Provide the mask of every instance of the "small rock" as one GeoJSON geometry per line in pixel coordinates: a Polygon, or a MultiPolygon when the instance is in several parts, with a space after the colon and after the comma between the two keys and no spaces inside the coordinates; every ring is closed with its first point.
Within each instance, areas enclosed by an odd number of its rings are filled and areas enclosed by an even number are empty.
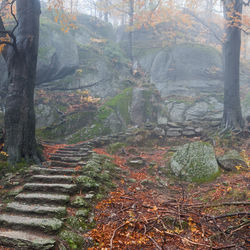
{"type": "Polygon", "coordinates": [[[167,125],[172,128],[180,128],[181,126],[177,123],[172,122],[168,122],[167,125]]]}
{"type": "Polygon", "coordinates": [[[132,167],[139,168],[141,168],[145,166],[145,161],[140,157],[134,157],[136,158],[129,159],[127,162],[128,165],[132,167]]]}
{"type": "Polygon", "coordinates": [[[76,212],[76,216],[81,217],[87,218],[89,215],[89,210],[87,209],[81,209],[76,212]]]}
{"type": "Polygon", "coordinates": [[[211,121],[210,124],[211,127],[217,127],[221,125],[221,121],[211,121]]]}
{"type": "Polygon", "coordinates": [[[90,199],[94,198],[95,195],[93,193],[90,193],[86,194],[84,198],[86,199],[90,199]]]}
{"type": "Polygon", "coordinates": [[[132,183],[136,183],[136,179],[131,178],[127,180],[129,181],[128,182],[132,183]]]}
{"type": "Polygon", "coordinates": [[[152,180],[145,179],[141,181],[141,185],[149,187],[153,187],[155,185],[154,182],[150,181],[152,180]]]}
{"type": "Polygon", "coordinates": [[[181,136],[181,133],[178,131],[169,129],[167,132],[167,136],[172,137],[177,137],[181,136]]]}
{"type": "Polygon", "coordinates": [[[191,137],[196,135],[195,131],[193,130],[184,130],[182,133],[183,136],[191,137]]]}
{"type": "Polygon", "coordinates": [[[158,137],[161,138],[165,137],[165,133],[166,134],[164,129],[157,127],[153,129],[153,134],[158,137]]]}
{"type": "Polygon", "coordinates": [[[204,130],[200,127],[199,127],[195,129],[195,132],[200,135],[203,131],[204,130]]]}
{"type": "Polygon", "coordinates": [[[241,155],[235,150],[231,150],[227,152],[223,155],[224,156],[218,158],[217,160],[219,164],[219,166],[223,169],[227,171],[235,171],[243,169],[247,169],[248,167],[247,163],[245,161],[241,155]]]}

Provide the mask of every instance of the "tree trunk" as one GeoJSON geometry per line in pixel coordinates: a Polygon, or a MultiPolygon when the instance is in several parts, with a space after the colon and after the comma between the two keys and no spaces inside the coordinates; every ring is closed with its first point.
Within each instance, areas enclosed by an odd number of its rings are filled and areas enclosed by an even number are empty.
{"type": "Polygon", "coordinates": [[[242,116],[240,101],[240,89],[239,85],[240,65],[240,58],[241,36],[241,32],[240,28],[242,8],[242,0],[223,0],[224,8],[224,14],[226,21],[226,36],[225,41],[223,46],[224,62],[224,109],[222,125],[226,128],[241,128],[244,126],[244,122],[242,116]]]}
{"type": "Polygon", "coordinates": [[[134,17],[134,0],[130,0],[129,3],[129,35],[128,33],[129,37],[129,57],[131,61],[131,62],[133,66],[133,33],[134,17]]]}
{"type": "Polygon", "coordinates": [[[38,0],[17,0],[16,2],[18,26],[16,37],[17,43],[17,51],[10,47],[9,47],[7,52],[8,82],[8,93],[6,99],[5,124],[6,140],[5,144],[9,159],[13,164],[23,158],[27,160],[32,159],[37,159],[37,147],[35,137],[35,122],[34,99],[34,92],[36,77],[36,70],[38,49],[39,33],[40,1],[38,0]]]}

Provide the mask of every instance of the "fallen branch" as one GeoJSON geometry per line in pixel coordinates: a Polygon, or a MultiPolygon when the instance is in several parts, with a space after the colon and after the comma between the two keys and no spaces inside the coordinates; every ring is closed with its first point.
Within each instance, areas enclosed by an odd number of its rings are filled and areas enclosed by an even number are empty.
{"type": "Polygon", "coordinates": [[[232,234],[242,229],[242,228],[250,226],[250,221],[246,221],[237,226],[229,228],[226,230],[225,229],[225,233],[229,233],[232,234]]]}
{"type": "Polygon", "coordinates": [[[209,219],[208,220],[220,219],[228,217],[241,216],[250,216],[250,213],[248,212],[238,212],[240,213],[235,213],[227,214],[219,216],[205,216],[209,219]]]}
{"type": "Polygon", "coordinates": [[[218,250],[230,248],[237,246],[235,245],[226,245],[228,246],[216,247],[212,247],[213,250],[218,250]]]}
{"type": "Polygon", "coordinates": [[[113,232],[112,236],[110,240],[110,250],[114,249],[113,248],[113,242],[116,232],[123,227],[129,223],[127,222],[125,222],[125,223],[116,228],[113,232]]]}
{"type": "Polygon", "coordinates": [[[147,235],[145,236],[148,238],[153,242],[157,249],[162,250],[162,249],[153,238],[147,235]]]}
{"type": "MultiPolygon", "coordinates": [[[[238,206],[242,205],[245,206],[249,206],[250,204],[250,202],[225,202],[223,203],[215,204],[211,204],[207,205],[202,203],[194,204],[182,204],[182,206],[192,207],[197,208],[208,208],[212,207],[227,206],[238,206]]],[[[169,203],[168,205],[174,206],[178,206],[179,203],[169,203]]]]}

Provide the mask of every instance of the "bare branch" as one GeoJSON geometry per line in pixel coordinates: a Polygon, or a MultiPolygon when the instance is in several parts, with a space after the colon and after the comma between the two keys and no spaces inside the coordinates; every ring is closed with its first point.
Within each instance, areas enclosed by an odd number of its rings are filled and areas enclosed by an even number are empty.
{"type": "Polygon", "coordinates": [[[64,88],[60,87],[62,88],[58,87],[60,88],[54,87],[55,88],[50,88],[50,90],[58,90],[71,91],[80,89],[84,89],[92,87],[99,84],[103,82],[109,81],[112,79],[104,79],[100,80],[96,82],[86,85],[82,86],[78,85],[80,86],[73,88],[64,88]]]}
{"type": "MultiPolygon", "coordinates": [[[[17,52],[16,39],[16,35],[15,37],[14,33],[19,24],[17,19],[15,15],[13,10],[13,6],[16,1],[17,0],[12,0],[11,2],[5,1],[1,4],[3,5],[3,3],[5,8],[9,3],[11,6],[11,14],[14,19],[16,23],[16,24],[12,30],[11,31],[5,30],[4,24],[1,15],[0,18],[0,38],[4,38],[7,34],[12,40],[12,42],[8,41],[0,41],[0,44],[3,44],[8,45],[13,47],[16,52],[17,52]]],[[[1,7],[3,7],[2,5],[1,7]]]]}
{"type": "Polygon", "coordinates": [[[223,44],[223,40],[215,33],[213,29],[200,18],[194,13],[191,10],[184,8],[184,11],[188,14],[193,17],[204,26],[210,31],[219,42],[223,44]]]}
{"type": "Polygon", "coordinates": [[[250,0],[246,1],[248,2],[243,1],[243,5],[245,6],[249,6],[250,4],[250,0]]]}
{"type": "MultiPolygon", "coordinates": [[[[15,31],[18,26],[18,24],[19,24],[17,19],[13,11],[13,6],[16,1],[17,0],[13,0],[10,4],[11,4],[11,14],[14,19],[16,23],[15,27],[12,29],[12,33],[13,35],[15,31]]],[[[16,40],[15,38],[14,40],[16,40]]]]}
{"type": "Polygon", "coordinates": [[[158,0],[157,4],[156,5],[152,10],[148,18],[147,23],[148,21],[148,24],[151,19],[153,14],[157,9],[159,6],[161,2],[161,0],[158,0]]]}

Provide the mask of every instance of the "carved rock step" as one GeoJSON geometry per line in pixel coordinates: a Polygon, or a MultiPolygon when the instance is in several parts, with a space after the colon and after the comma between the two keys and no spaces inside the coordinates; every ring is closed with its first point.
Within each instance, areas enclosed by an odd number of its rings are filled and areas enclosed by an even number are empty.
{"type": "Polygon", "coordinates": [[[64,193],[68,194],[73,193],[76,189],[76,185],[72,184],[55,184],[37,183],[26,183],[23,188],[24,191],[35,191],[45,192],[64,193]]]}
{"type": "Polygon", "coordinates": [[[36,182],[49,183],[58,183],[71,184],[73,182],[73,178],[72,176],[56,175],[33,175],[31,178],[32,182],[36,182]]]}
{"type": "Polygon", "coordinates": [[[80,152],[86,152],[90,149],[84,150],[83,150],[80,148],[75,148],[71,147],[73,148],[61,148],[56,151],[57,152],[66,152],[64,151],[69,152],[77,152],[75,151],[80,152]]]}
{"type": "Polygon", "coordinates": [[[60,161],[70,163],[76,163],[82,160],[84,158],[78,157],[73,157],[57,156],[52,156],[51,155],[50,160],[55,161],[60,161]]]}
{"type": "Polygon", "coordinates": [[[75,150],[76,149],[80,151],[87,152],[91,150],[92,148],[91,147],[87,147],[82,145],[77,145],[73,146],[67,146],[63,148],[57,149],[60,150],[73,150],[71,149],[75,150]]]}
{"type": "Polygon", "coordinates": [[[70,168],[75,167],[79,164],[77,163],[71,163],[59,161],[51,161],[51,166],[54,167],[68,167],[70,168]]]}
{"type": "Polygon", "coordinates": [[[25,204],[18,202],[11,202],[10,204],[9,202],[6,208],[9,212],[21,213],[25,214],[25,213],[37,215],[45,215],[49,216],[51,215],[55,216],[58,215],[62,216],[66,215],[67,211],[66,212],[66,207],[58,206],[40,205],[34,204],[28,205],[30,204],[25,204]]]}
{"type": "Polygon", "coordinates": [[[28,203],[49,204],[47,203],[52,204],[64,205],[69,202],[70,198],[70,196],[68,195],[57,194],[53,194],[37,193],[33,192],[31,193],[22,193],[18,194],[15,198],[16,200],[26,202],[28,203]]]}
{"type": "Polygon", "coordinates": [[[46,250],[53,249],[55,246],[56,241],[52,238],[44,235],[40,235],[34,234],[30,232],[26,232],[22,231],[6,229],[0,229],[0,245],[6,246],[8,247],[12,247],[15,249],[24,249],[29,250],[27,249],[33,250],[31,249],[38,250],[46,250]]]}
{"type": "Polygon", "coordinates": [[[81,172],[81,170],[77,170],[73,168],[44,168],[36,167],[32,166],[30,169],[35,173],[37,174],[48,175],[68,175],[70,176],[75,175],[79,175],[81,172]]]}
{"type": "Polygon", "coordinates": [[[20,230],[27,229],[34,230],[38,230],[45,233],[55,233],[59,231],[63,224],[64,223],[60,220],[55,218],[40,218],[21,215],[4,214],[0,214],[0,224],[6,227],[13,229],[20,230]]]}
{"type": "Polygon", "coordinates": [[[50,156],[50,160],[52,156],[53,157],[79,157],[83,159],[87,159],[89,158],[91,154],[89,153],[80,153],[76,152],[72,153],[64,153],[56,152],[58,153],[53,153],[49,154],[50,156]]]}

